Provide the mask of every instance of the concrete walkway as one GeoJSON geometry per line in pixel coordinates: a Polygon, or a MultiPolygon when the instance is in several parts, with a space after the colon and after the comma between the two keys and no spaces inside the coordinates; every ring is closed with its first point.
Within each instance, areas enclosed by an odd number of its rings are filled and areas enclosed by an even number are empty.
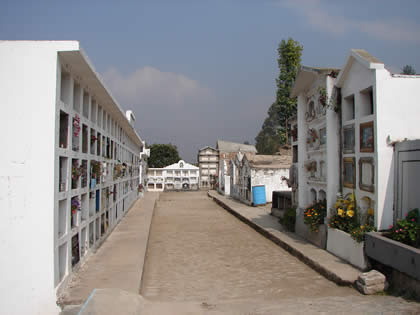
{"type": "Polygon", "coordinates": [[[263,235],[285,249],[328,279],[340,285],[354,285],[361,271],[335,256],[324,250],[319,248],[308,242],[294,233],[286,231],[278,221],[278,218],[271,215],[269,206],[255,207],[248,206],[233,199],[221,195],[214,191],[209,191],[208,194],[213,200],[239,219],[246,223],[263,235]]]}
{"type": "Polygon", "coordinates": [[[120,289],[132,293],[139,294],[141,283],[150,229],[156,200],[158,199],[160,193],[147,192],[143,198],[137,201],[98,250],[95,254],[91,255],[87,260],[73,276],[67,288],[59,298],[60,305],[80,305],[84,303],[95,289],[103,289],[107,288],[120,289]]]}

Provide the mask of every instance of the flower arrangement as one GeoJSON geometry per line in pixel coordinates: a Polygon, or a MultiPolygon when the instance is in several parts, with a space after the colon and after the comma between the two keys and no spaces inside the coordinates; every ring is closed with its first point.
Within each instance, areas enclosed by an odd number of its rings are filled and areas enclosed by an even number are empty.
{"type": "Polygon", "coordinates": [[[325,88],[320,88],[318,89],[319,95],[318,100],[320,104],[324,107],[327,105],[327,101],[328,97],[327,92],[325,88]]]}
{"type": "Polygon", "coordinates": [[[83,173],[83,168],[79,166],[78,162],[77,160],[73,160],[72,167],[72,180],[76,182],[83,173]]]}
{"type": "Polygon", "coordinates": [[[80,117],[76,114],[74,118],[73,119],[73,133],[74,137],[79,137],[80,131],[81,130],[80,125],[80,117]]]}
{"type": "Polygon", "coordinates": [[[309,172],[316,172],[317,170],[317,162],[315,161],[307,161],[304,166],[305,166],[306,170],[309,172]]]}
{"type": "Polygon", "coordinates": [[[122,176],[122,171],[123,167],[122,164],[117,164],[114,166],[113,175],[113,179],[115,180],[121,176],[122,176]]]}
{"type": "Polygon", "coordinates": [[[420,247],[420,218],[419,211],[417,208],[408,212],[405,219],[398,220],[394,226],[391,225],[388,237],[392,239],[414,247],[420,247]]]}
{"type": "Polygon", "coordinates": [[[356,204],[354,192],[346,198],[339,196],[337,200],[331,213],[333,213],[329,220],[329,227],[332,228],[338,229],[350,234],[350,235],[355,241],[360,242],[364,241],[365,234],[372,231],[376,231],[376,228],[374,226],[374,209],[368,208],[365,216],[361,215],[356,204]],[[362,225],[361,222],[365,222],[362,225]]]}
{"type": "Polygon", "coordinates": [[[307,143],[309,147],[314,147],[314,149],[316,149],[318,148],[320,143],[319,138],[318,132],[315,129],[311,128],[312,129],[308,129],[307,134],[307,138],[306,143],[307,143]]]}
{"type": "Polygon", "coordinates": [[[92,178],[99,179],[101,175],[102,169],[102,164],[100,162],[96,161],[91,161],[91,168],[92,178]]]}
{"type": "Polygon", "coordinates": [[[358,213],[355,201],[355,197],[353,193],[346,198],[339,196],[334,206],[334,211],[330,212],[334,214],[330,218],[329,223],[329,227],[338,229],[348,233],[355,228],[358,224],[358,213]]]}
{"type": "Polygon", "coordinates": [[[75,211],[80,211],[80,202],[78,198],[79,197],[74,197],[73,199],[72,197],[71,204],[71,210],[73,215],[77,212],[75,211]]]}
{"type": "Polygon", "coordinates": [[[324,219],[326,215],[326,200],[321,200],[323,201],[318,201],[306,208],[304,212],[304,223],[308,225],[313,232],[318,232],[319,228],[320,225],[324,223],[324,219]]]}

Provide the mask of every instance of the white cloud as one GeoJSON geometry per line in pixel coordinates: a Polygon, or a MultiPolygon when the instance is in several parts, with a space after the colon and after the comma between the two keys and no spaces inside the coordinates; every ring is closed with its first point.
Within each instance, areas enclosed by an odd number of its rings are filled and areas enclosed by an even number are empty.
{"type": "Polygon", "coordinates": [[[420,26],[414,22],[400,19],[388,20],[371,19],[369,20],[358,20],[349,18],[339,14],[331,14],[321,0],[278,0],[277,5],[291,9],[295,11],[300,15],[312,26],[320,30],[336,35],[343,35],[347,33],[356,31],[374,37],[384,40],[414,42],[420,42],[420,26]]]}
{"type": "Polygon", "coordinates": [[[118,101],[129,106],[136,105],[166,105],[169,107],[182,107],[193,104],[199,100],[208,97],[210,93],[208,89],[201,86],[199,82],[181,74],[161,71],[153,67],[147,66],[136,70],[128,75],[123,75],[116,68],[111,68],[103,74],[104,80],[118,101]]]}

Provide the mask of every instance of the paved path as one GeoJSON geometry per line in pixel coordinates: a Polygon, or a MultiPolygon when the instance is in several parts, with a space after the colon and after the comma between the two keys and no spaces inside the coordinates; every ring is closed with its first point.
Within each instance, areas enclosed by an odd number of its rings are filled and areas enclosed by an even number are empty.
{"type": "Polygon", "coordinates": [[[217,205],[207,196],[206,192],[189,193],[161,193],[155,212],[150,235],[141,293],[146,300],[153,303],[148,305],[142,314],[202,314],[255,314],[306,313],[328,312],[334,313],[415,313],[420,311],[419,304],[407,302],[399,298],[384,296],[363,296],[350,287],[337,286],[287,252],[246,225],[217,205]]]}
{"type": "Polygon", "coordinates": [[[323,249],[319,248],[296,234],[286,231],[278,221],[278,218],[271,215],[271,204],[264,206],[254,207],[248,206],[234,199],[220,195],[215,191],[209,191],[208,195],[223,207],[237,217],[252,227],[257,231],[273,241],[316,270],[329,279],[340,285],[353,285],[357,279],[361,271],[346,262],[323,249]]]}
{"type": "Polygon", "coordinates": [[[141,283],[144,262],[147,246],[150,228],[155,202],[159,195],[158,193],[147,192],[143,198],[138,200],[115,228],[96,253],[92,254],[88,259],[73,276],[67,288],[60,297],[59,302],[64,305],[79,305],[85,302],[94,289],[109,288],[115,288],[138,294],[141,283]]]}

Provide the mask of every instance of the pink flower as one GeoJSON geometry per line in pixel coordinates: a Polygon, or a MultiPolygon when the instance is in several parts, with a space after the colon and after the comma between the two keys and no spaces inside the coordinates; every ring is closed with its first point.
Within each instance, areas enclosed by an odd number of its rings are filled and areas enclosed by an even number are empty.
{"type": "Polygon", "coordinates": [[[392,223],[389,227],[389,229],[392,229],[393,227],[392,223]]]}
{"type": "Polygon", "coordinates": [[[404,230],[400,229],[400,233],[401,232],[404,230]]]}
{"type": "Polygon", "coordinates": [[[410,220],[413,222],[416,220],[413,218],[410,220]]]}
{"type": "Polygon", "coordinates": [[[400,231],[397,230],[394,232],[398,233],[400,231]]]}

